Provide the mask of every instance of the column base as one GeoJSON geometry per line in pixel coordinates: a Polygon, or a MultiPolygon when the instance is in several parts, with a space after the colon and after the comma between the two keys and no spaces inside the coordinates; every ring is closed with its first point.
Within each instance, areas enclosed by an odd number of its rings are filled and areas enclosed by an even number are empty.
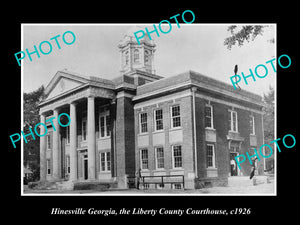
{"type": "Polygon", "coordinates": [[[118,188],[123,189],[127,189],[128,188],[127,181],[127,177],[125,174],[124,176],[118,177],[117,178],[118,188]]]}

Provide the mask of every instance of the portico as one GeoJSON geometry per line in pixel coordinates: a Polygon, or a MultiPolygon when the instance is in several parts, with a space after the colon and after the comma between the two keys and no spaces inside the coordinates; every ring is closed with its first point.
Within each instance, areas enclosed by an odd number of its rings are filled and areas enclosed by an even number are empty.
{"type": "Polygon", "coordinates": [[[77,76],[66,71],[58,71],[48,86],[45,91],[47,97],[44,101],[40,103],[40,119],[49,126],[50,136],[46,135],[40,138],[40,160],[41,164],[40,168],[41,180],[54,180],[69,179],[70,181],[83,180],[87,180],[94,181],[99,179],[104,171],[99,168],[99,165],[103,151],[110,152],[104,154],[106,158],[102,163],[105,170],[106,178],[112,178],[111,157],[114,155],[112,151],[114,149],[110,127],[113,120],[108,120],[103,122],[100,111],[105,108],[106,114],[110,116],[110,104],[115,97],[113,85],[110,81],[94,78],[85,78],[77,76]],[[56,118],[62,112],[68,113],[71,119],[70,126],[65,128],[59,126],[57,120],[47,120],[47,116],[53,116],[56,118]],[[105,149],[100,146],[103,142],[105,149]],[[102,136],[103,131],[107,134],[102,136]],[[110,164],[108,169],[107,163],[110,164]],[[56,95],[52,94],[54,91],[56,95]]]}

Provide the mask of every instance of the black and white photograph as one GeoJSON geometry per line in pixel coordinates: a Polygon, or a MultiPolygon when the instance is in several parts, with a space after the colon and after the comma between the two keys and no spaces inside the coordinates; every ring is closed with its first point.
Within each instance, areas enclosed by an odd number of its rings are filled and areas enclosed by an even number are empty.
{"type": "Polygon", "coordinates": [[[166,22],[158,25],[148,24],[22,24],[22,43],[25,50],[24,59],[18,59],[22,65],[23,91],[23,132],[27,134],[32,130],[32,134],[26,135],[27,143],[23,142],[23,195],[71,195],[206,195],[276,195],[276,163],[272,152],[276,143],[269,143],[274,140],[276,76],[271,64],[276,58],[276,24],[171,24],[166,22]],[[268,142],[271,148],[261,146],[268,142]]]}

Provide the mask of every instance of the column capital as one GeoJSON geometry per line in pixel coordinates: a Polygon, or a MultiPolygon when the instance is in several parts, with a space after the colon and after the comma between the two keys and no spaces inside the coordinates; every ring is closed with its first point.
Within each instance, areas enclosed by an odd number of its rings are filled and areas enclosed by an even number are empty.
{"type": "Polygon", "coordinates": [[[192,87],[191,90],[192,92],[196,92],[197,91],[197,87],[192,87]]]}
{"type": "Polygon", "coordinates": [[[89,94],[87,97],[87,98],[94,99],[96,97],[92,94],[89,94]]]}
{"type": "Polygon", "coordinates": [[[40,110],[39,112],[39,116],[43,116],[46,117],[46,112],[44,112],[40,110]]]}
{"type": "Polygon", "coordinates": [[[60,110],[59,107],[55,107],[55,109],[54,107],[52,111],[55,112],[59,113],[60,110]]]}
{"type": "Polygon", "coordinates": [[[73,101],[68,104],[75,106],[79,103],[78,102],[74,101],[73,101]]]}

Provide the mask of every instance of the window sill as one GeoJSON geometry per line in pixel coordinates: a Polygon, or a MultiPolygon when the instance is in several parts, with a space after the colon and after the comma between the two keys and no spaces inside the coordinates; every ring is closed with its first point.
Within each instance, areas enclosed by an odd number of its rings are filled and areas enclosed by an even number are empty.
{"type": "Polygon", "coordinates": [[[216,171],[218,169],[215,167],[207,167],[207,170],[216,171]]]}
{"type": "Polygon", "coordinates": [[[111,174],[111,171],[100,171],[99,174],[111,174]]]}
{"type": "Polygon", "coordinates": [[[99,137],[98,140],[106,140],[112,138],[110,136],[107,136],[103,137],[99,137]]]}
{"type": "Polygon", "coordinates": [[[215,128],[205,127],[205,130],[216,131],[216,129],[215,128]]]}
{"type": "Polygon", "coordinates": [[[162,130],[156,130],[152,132],[153,134],[160,133],[164,133],[165,132],[163,128],[162,130]]]}
{"type": "Polygon", "coordinates": [[[173,128],[170,128],[169,131],[171,131],[182,130],[182,127],[177,127],[173,128]]]}
{"type": "Polygon", "coordinates": [[[172,168],[169,170],[173,172],[176,171],[184,171],[184,168],[183,167],[180,167],[176,168],[172,168]]]}
{"type": "Polygon", "coordinates": [[[149,134],[149,132],[145,132],[147,133],[139,133],[138,136],[150,135],[149,134]]]}

